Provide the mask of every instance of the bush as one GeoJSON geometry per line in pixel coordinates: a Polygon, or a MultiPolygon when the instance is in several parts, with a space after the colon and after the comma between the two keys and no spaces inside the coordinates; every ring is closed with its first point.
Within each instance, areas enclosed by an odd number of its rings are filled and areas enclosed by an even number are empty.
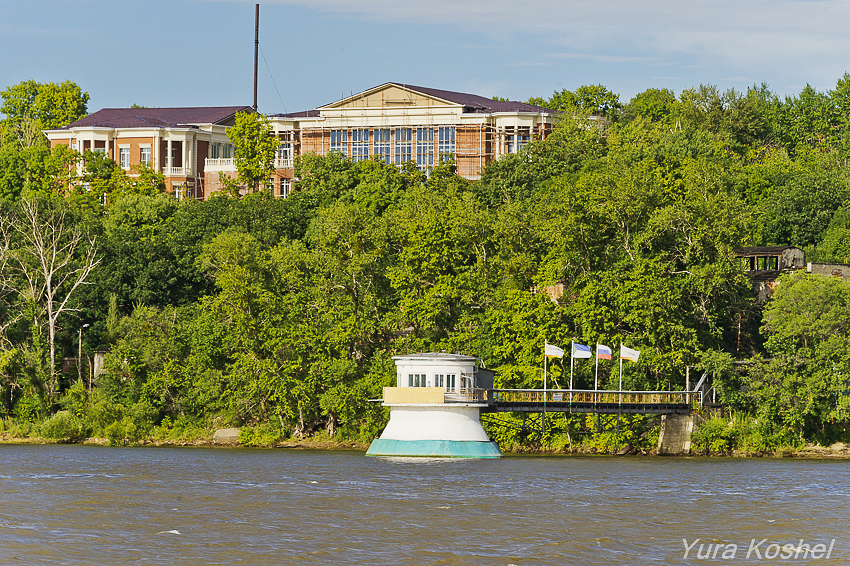
{"type": "Polygon", "coordinates": [[[14,412],[16,419],[20,422],[28,422],[33,423],[39,421],[44,411],[44,406],[41,398],[33,389],[29,389],[15,404],[14,412]]]}
{"type": "Polygon", "coordinates": [[[730,452],[735,445],[735,432],[730,421],[726,418],[715,416],[700,425],[696,431],[692,434],[692,445],[695,451],[706,454],[719,453],[725,454],[730,452]]]}
{"type": "Polygon", "coordinates": [[[732,427],[735,432],[738,449],[748,453],[764,454],[772,452],[787,442],[784,434],[775,431],[771,423],[765,419],[758,419],[748,416],[737,416],[733,421],[732,427]]]}
{"type": "Polygon", "coordinates": [[[60,411],[45,420],[39,427],[39,434],[44,438],[58,440],[63,440],[76,442],[85,439],[88,435],[89,431],[87,426],[75,415],[68,411],[60,411]]]}
{"type": "Polygon", "coordinates": [[[286,432],[278,425],[274,421],[260,424],[256,427],[249,427],[245,426],[241,427],[238,438],[238,442],[244,446],[250,446],[254,447],[265,446],[273,446],[276,442],[286,439],[286,432]]]}
{"type": "Polygon", "coordinates": [[[106,436],[110,444],[116,446],[136,443],[149,436],[153,428],[153,423],[156,416],[156,411],[147,401],[140,401],[124,411],[124,416],[105,427],[106,436]]]}
{"type": "Polygon", "coordinates": [[[65,395],[61,398],[60,403],[62,407],[78,417],[84,417],[88,411],[90,405],[89,398],[85,383],[82,381],[78,380],[66,391],[65,395]]]}

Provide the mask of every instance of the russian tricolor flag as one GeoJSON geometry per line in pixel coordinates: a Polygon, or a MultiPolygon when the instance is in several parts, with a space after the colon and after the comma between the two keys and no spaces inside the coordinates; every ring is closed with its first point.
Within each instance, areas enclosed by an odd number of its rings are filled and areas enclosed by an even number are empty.
{"type": "Polygon", "coordinates": [[[606,346],[597,343],[596,348],[596,355],[597,359],[612,360],[612,352],[610,348],[606,346]]]}

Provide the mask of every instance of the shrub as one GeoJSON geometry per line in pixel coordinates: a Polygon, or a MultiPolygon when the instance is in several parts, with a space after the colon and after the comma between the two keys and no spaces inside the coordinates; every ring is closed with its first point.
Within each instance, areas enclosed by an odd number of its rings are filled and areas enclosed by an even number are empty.
{"type": "Polygon", "coordinates": [[[735,432],[730,421],[724,417],[714,416],[700,425],[696,431],[692,434],[692,445],[695,451],[703,453],[707,455],[713,453],[726,453],[730,452],[735,444],[735,432]]]}
{"type": "Polygon", "coordinates": [[[75,415],[68,411],[60,411],[43,421],[39,428],[39,434],[44,438],[57,440],[78,441],[85,439],[88,435],[89,431],[87,426],[75,415]]]}
{"type": "Polygon", "coordinates": [[[251,446],[255,447],[264,446],[271,446],[275,443],[286,438],[285,431],[278,425],[273,422],[262,423],[255,427],[244,426],[240,428],[238,442],[244,446],[251,446]]]}
{"type": "Polygon", "coordinates": [[[156,416],[156,410],[146,401],[140,401],[124,411],[124,416],[119,420],[114,421],[105,428],[106,437],[111,445],[124,445],[137,443],[148,436],[153,428],[153,423],[156,416]]]}
{"type": "Polygon", "coordinates": [[[15,404],[14,412],[16,419],[20,422],[28,422],[33,423],[39,420],[44,411],[44,406],[41,398],[33,389],[29,389],[15,404]]]}

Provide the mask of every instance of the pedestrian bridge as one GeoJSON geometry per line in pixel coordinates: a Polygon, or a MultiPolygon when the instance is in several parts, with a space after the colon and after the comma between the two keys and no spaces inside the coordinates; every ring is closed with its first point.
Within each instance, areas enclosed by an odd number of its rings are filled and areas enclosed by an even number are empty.
{"type": "Polygon", "coordinates": [[[383,403],[389,405],[428,404],[477,404],[481,413],[510,412],[539,413],[547,412],[621,414],[689,414],[692,408],[702,406],[702,391],[625,391],[558,389],[462,389],[448,392],[439,387],[388,388],[384,389],[383,403]]]}
{"type": "Polygon", "coordinates": [[[702,392],[670,391],[646,391],[572,390],[566,389],[546,390],[494,389],[488,391],[487,406],[480,412],[557,412],[623,414],[688,414],[691,409],[702,404],[702,392]]]}

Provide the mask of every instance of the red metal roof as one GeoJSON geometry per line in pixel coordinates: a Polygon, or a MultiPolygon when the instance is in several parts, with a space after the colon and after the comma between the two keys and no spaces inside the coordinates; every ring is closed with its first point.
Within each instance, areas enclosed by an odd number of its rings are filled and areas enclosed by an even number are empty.
{"type": "MultiPolygon", "coordinates": [[[[489,98],[477,95],[411,85],[392,82],[380,86],[393,85],[414,91],[424,95],[439,98],[463,106],[469,112],[481,113],[514,112],[549,113],[554,114],[560,111],[516,101],[496,101],[489,98]]],[[[286,114],[277,114],[278,117],[295,118],[318,117],[320,113],[319,109],[286,114]]],[[[370,89],[364,92],[372,91],[376,89],[370,89]]]]}
{"type": "Polygon", "coordinates": [[[239,111],[254,111],[250,106],[230,106],[228,107],[196,107],[174,108],[108,108],[100,110],[70,124],[65,128],[84,127],[139,128],[152,127],[169,127],[205,124],[216,124],[226,121],[239,111]]]}
{"type": "Polygon", "coordinates": [[[522,112],[545,113],[555,113],[559,111],[516,101],[496,101],[489,98],[477,95],[416,86],[399,83],[389,83],[427,95],[443,99],[472,109],[481,112],[522,112]]]}

